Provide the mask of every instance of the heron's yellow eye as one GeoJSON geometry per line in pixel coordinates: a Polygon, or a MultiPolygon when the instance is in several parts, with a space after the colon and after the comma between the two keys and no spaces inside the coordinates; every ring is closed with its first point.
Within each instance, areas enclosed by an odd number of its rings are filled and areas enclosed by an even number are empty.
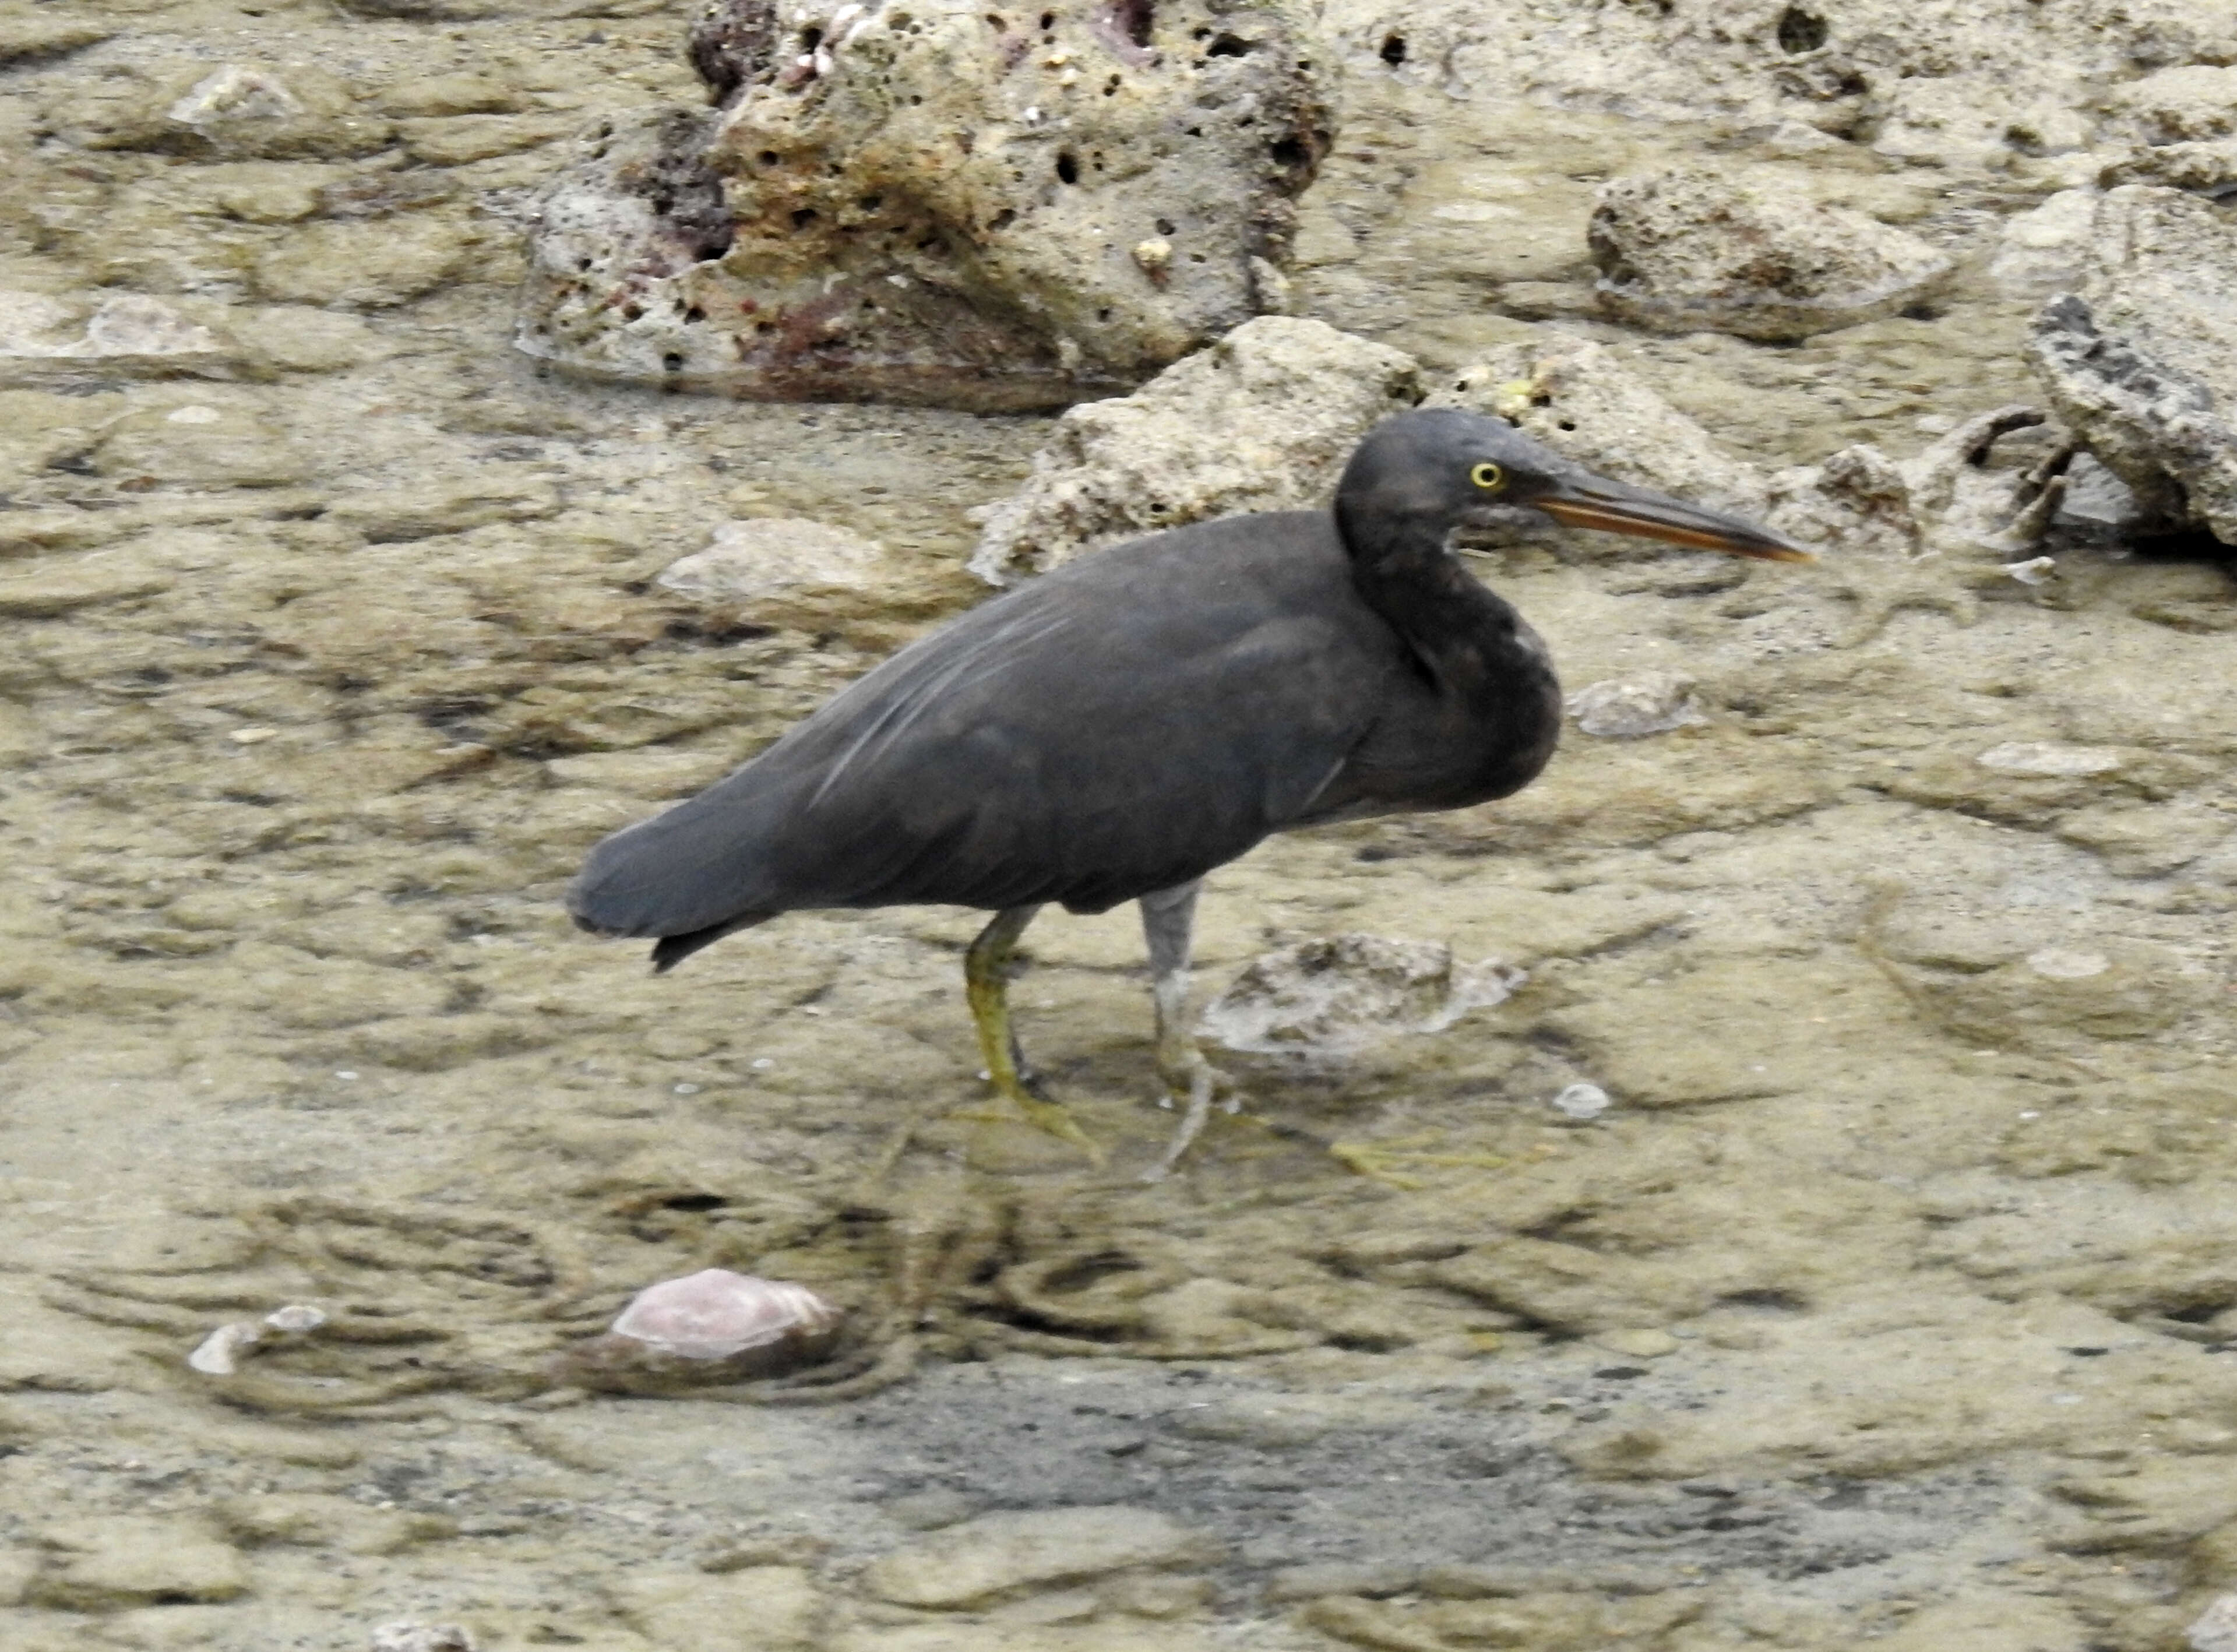
{"type": "Polygon", "coordinates": [[[1487,462],[1475,465],[1470,472],[1471,481],[1479,488],[1489,492],[1497,492],[1505,485],[1506,476],[1503,467],[1495,463],[1487,462]]]}

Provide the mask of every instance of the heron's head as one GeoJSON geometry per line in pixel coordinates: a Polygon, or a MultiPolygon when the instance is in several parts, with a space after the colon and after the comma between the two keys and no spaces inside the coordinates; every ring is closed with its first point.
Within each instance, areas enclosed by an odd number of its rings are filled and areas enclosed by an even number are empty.
{"type": "Polygon", "coordinates": [[[1631,534],[1767,561],[1813,561],[1813,553],[1768,529],[1742,519],[1596,475],[1521,434],[1501,420],[1452,407],[1402,413],[1375,428],[1355,452],[1338,486],[1337,512],[1356,549],[1363,536],[1389,543],[1431,532],[1439,542],[1456,529],[1510,522],[1516,509],[1535,512],[1564,525],[1631,534]]]}

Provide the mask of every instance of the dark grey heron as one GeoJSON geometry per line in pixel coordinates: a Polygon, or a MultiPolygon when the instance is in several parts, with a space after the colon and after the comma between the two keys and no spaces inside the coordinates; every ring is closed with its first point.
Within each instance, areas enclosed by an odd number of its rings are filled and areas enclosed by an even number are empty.
{"type": "Polygon", "coordinates": [[[1044,903],[1087,914],[1138,901],[1153,974],[1158,1073],[1184,1118],[1160,1168],[1172,1165],[1201,1127],[1222,1080],[1193,1042],[1186,1019],[1191,919],[1202,877],[1277,831],[1379,814],[1460,809],[1510,795],[1536,777],[1555,748],[1563,704],[1547,647],[1514,608],[1467,572],[1448,545],[1455,531],[1530,510],[1558,521],[1773,561],[1811,560],[1811,553],[1759,525],[1593,475],[1490,417],[1443,408],[1401,413],[1375,429],[1351,456],[1329,510],[1237,516],[1174,529],[1090,554],[980,606],[862,677],[729,776],[680,805],[610,836],[595,849],[568,897],[577,923],[601,934],[650,938],[661,972],[723,936],[795,910],[950,903],[995,913],[966,953],[967,992],[991,1087],[1033,1123],[1086,1145],[1086,1135],[1027,1073],[1009,1024],[1005,963],[1044,903]]]}

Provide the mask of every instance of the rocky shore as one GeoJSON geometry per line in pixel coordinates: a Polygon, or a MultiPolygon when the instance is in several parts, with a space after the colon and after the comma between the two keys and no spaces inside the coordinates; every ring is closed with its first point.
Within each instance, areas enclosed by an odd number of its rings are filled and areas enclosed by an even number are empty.
{"type": "Polygon", "coordinates": [[[10,0],[0,5],[0,1645],[16,1648],[1130,1652],[1280,1649],[2229,1652],[2237,1612],[2237,1089],[2227,916],[2237,895],[2230,235],[2237,10],[2186,0],[1975,4],[1330,5],[959,14],[1048,95],[973,69],[924,129],[1005,125],[1039,192],[975,171],[927,205],[897,57],[856,90],[827,38],[894,5],[703,24],[666,0],[10,0]],[[729,940],[670,978],[567,928],[558,893],[598,836],[716,777],[844,681],[989,589],[1166,520],[1314,503],[1358,430],[1422,400],[1492,411],[1601,470],[1762,516],[1828,554],[1792,568],[1531,531],[1495,536],[1475,565],[1547,636],[1573,697],[1565,748],[1534,788],[1481,811],[1333,828],[1268,845],[1208,885],[1198,959],[1249,1105],[1164,1184],[1132,915],[1040,924],[1013,995],[1027,1047],[1113,1159],[947,1115],[977,1093],[958,981],[969,914],[803,915],[729,940]],[[714,1267],[808,1285],[846,1316],[808,1370],[677,1394],[585,1393],[564,1362],[646,1285],[714,1267]],[[702,360],[706,294],[794,306],[795,233],[861,296],[915,282],[901,375],[757,381],[750,317],[702,360]],[[1241,88],[1277,127],[1127,195],[1048,113],[1116,74],[1111,143],[1241,88]],[[630,155],[716,154],[716,182],[602,218],[630,155]],[[948,305],[1000,291],[999,329],[964,337],[948,305]],[[584,295],[609,275],[645,286],[637,318],[584,295]],[[888,180],[874,188],[799,160],[842,150],[888,180]]]}

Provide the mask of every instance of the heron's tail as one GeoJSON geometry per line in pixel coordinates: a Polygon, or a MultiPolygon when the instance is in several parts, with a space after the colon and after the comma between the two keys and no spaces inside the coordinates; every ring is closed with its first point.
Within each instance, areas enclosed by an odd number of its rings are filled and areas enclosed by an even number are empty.
{"type": "Polygon", "coordinates": [[[765,922],[791,907],[772,874],[768,816],[778,813],[767,797],[727,796],[718,788],[607,837],[593,849],[565,897],[575,924],[591,933],[654,940],[654,964],[661,972],[724,935],[765,922]]]}

